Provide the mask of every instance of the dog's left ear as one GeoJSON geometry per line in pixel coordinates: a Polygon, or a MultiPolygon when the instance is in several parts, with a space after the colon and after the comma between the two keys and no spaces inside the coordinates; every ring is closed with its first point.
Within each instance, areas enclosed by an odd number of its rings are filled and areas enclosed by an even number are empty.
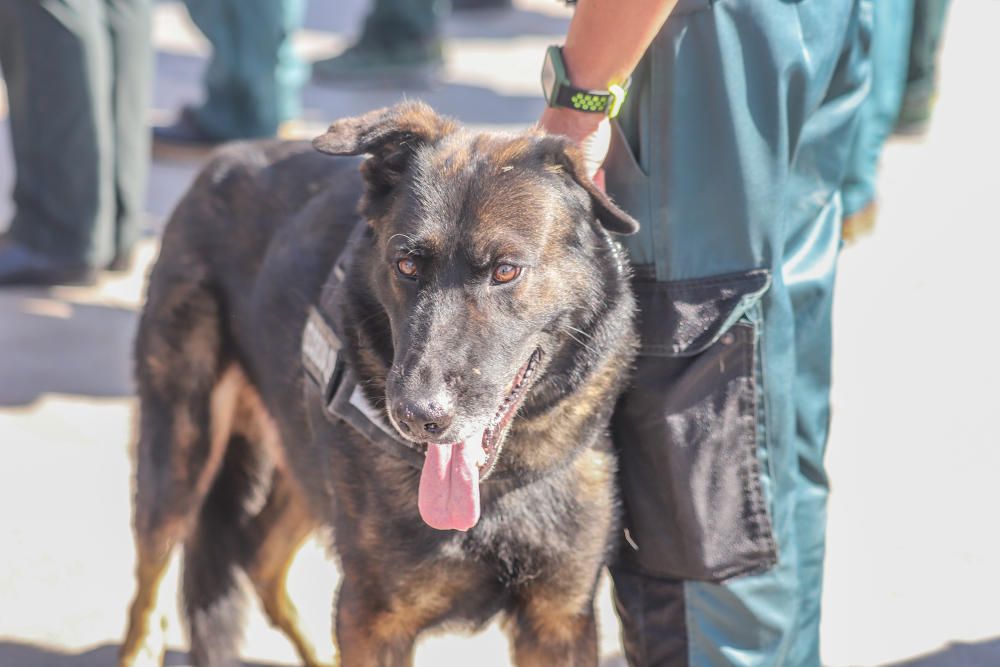
{"type": "Polygon", "coordinates": [[[595,216],[604,228],[612,232],[623,235],[630,235],[639,231],[639,223],[630,215],[617,206],[606,194],[594,184],[587,171],[585,158],[579,146],[569,138],[555,135],[547,135],[542,139],[546,160],[558,167],[574,180],[589,195],[595,216]]]}
{"type": "Polygon", "coordinates": [[[376,204],[395,187],[416,151],[423,146],[432,145],[459,128],[454,121],[437,115],[429,106],[420,102],[406,102],[394,106],[376,110],[360,116],[338,120],[331,125],[326,133],[313,140],[313,145],[318,151],[332,155],[370,155],[361,168],[368,187],[363,208],[367,208],[371,218],[377,216],[376,204]]]}

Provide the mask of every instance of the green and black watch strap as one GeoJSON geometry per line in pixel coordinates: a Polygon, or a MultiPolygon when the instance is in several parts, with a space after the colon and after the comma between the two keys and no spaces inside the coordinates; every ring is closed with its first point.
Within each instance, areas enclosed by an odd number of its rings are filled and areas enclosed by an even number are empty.
{"type": "Polygon", "coordinates": [[[554,105],[589,112],[606,112],[614,99],[613,95],[609,92],[594,91],[581,89],[570,86],[561,86],[558,91],[554,105]]]}
{"type": "Polygon", "coordinates": [[[624,100],[627,85],[611,85],[607,91],[581,89],[571,84],[562,56],[561,46],[550,46],[547,50],[542,72],[542,87],[548,106],[563,107],[584,112],[601,113],[613,118],[617,115],[624,100]]]}

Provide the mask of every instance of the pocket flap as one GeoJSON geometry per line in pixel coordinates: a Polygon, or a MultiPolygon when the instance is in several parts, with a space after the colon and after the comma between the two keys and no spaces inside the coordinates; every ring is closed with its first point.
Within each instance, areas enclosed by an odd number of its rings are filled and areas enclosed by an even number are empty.
{"type": "Polygon", "coordinates": [[[651,356],[683,357],[698,354],[714,343],[757,302],[770,285],[770,272],[764,268],[750,271],[690,280],[663,282],[633,282],[640,310],[641,354],[651,356]]]}

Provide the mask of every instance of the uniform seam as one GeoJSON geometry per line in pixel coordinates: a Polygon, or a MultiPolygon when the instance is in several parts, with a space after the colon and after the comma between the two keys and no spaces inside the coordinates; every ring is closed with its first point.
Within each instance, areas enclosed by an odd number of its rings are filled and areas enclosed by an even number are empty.
{"type": "MultiPolygon", "coordinates": [[[[751,520],[763,545],[768,550],[758,567],[763,567],[775,562],[776,547],[771,523],[760,478],[761,473],[757,450],[760,438],[760,422],[763,417],[760,410],[766,399],[758,393],[758,377],[763,388],[763,374],[758,369],[758,350],[757,329],[758,323],[754,323],[750,335],[754,337],[745,348],[744,359],[749,366],[750,386],[750,424],[747,453],[750,464],[748,486],[752,504],[751,520]]],[[[767,430],[763,429],[763,433],[766,441],[767,430]]]]}

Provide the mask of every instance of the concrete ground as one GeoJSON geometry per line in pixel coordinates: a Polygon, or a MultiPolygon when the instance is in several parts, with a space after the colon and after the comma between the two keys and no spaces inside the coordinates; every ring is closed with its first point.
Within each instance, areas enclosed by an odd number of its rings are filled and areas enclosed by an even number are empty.
{"type": "MultiPolygon", "coordinates": [[[[828,666],[983,667],[1000,665],[1000,530],[1000,437],[990,421],[998,413],[1000,356],[991,336],[998,331],[996,263],[1000,245],[998,96],[992,66],[1000,61],[1000,3],[988,0],[953,3],[945,44],[940,102],[931,132],[922,139],[894,140],[885,153],[880,189],[881,214],[875,234],[843,252],[836,310],[834,412],[829,462],[833,482],[823,627],[824,661],[828,666]]],[[[138,265],[130,275],[106,278],[94,289],[0,290],[0,667],[94,667],[113,663],[133,585],[128,450],[134,421],[129,353],[146,271],[156,252],[156,234],[197,165],[157,161],[154,165],[148,205],[151,223],[138,265]]],[[[541,110],[536,77],[545,45],[559,41],[568,16],[555,1],[523,0],[512,13],[456,16],[448,22],[450,45],[447,79],[432,91],[339,90],[311,84],[305,92],[304,134],[317,131],[326,120],[416,96],[472,125],[517,128],[532,122],[541,110]]],[[[159,2],[156,7],[157,80],[152,118],[166,120],[181,103],[197,99],[206,46],[189,27],[179,2],[159,2]]],[[[328,636],[331,598],[337,575],[318,543],[309,543],[295,563],[290,587],[318,641],[328,636]]],[[[428,638],[418,649],[417,665],[508,665],[507,644],[496,626],[473,638],[451,635],[428,638]]],[[[314,2],[298,45],[310,59],[335,52],[349,40],[365,8],[361,0],[340,0],[336,3],[314,2]]],[[[295,664],[290,645],[251,608],[244,654],[252,666],[295,664]]],[[[176,566],[167,582],[169,665],[185,665],[184,642],[173,600],[176,566]]],[[[606,666],[622,665],[606,588],[601,595],[601,644],[606,666]]],[[[13,176],[6,130],[0,132],[0,191],[9,192],[13,176]]],[[[0,200],[0,221],[10,218],[10,203],[0,200]]]]}

